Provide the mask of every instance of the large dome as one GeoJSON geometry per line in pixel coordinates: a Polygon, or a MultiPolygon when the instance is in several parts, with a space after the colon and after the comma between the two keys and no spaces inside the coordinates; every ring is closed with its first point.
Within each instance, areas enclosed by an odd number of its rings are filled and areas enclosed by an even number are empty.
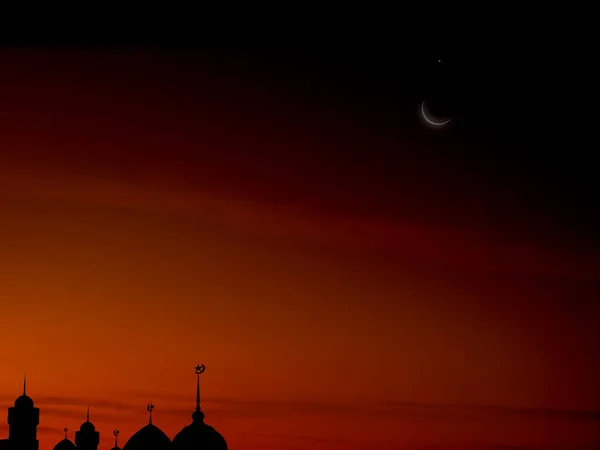
{"type": "Polygon", "coordinates": [[[193,417],[194,419],[193,423],[183,428],[173,439],[173,450],[227,450],[227,444],[223,436],[212,427],[203,422],[203,414],[199,414],[195,413],[193,417]]]}
{"type": "Polygon", "coordinates": [[[28,396],[24,394],[15,399],[14,406],[18,408],[32,408],[34,407],[34,403],[32,399],[28,396]]]}
{"type": "Polygon", "coordinates": [[[56,445],[53,450],[76,450],[77,448],[75,444],[71,441],[70,440],[65,438],[56,445]]]}
{"type": "Polygon", "coordinates": [[[171,441],[165,433],[153,424],[148,424],[133,435],[127,442],[123,448],[123,450],[166,450],[171,448],[171,441]]]}

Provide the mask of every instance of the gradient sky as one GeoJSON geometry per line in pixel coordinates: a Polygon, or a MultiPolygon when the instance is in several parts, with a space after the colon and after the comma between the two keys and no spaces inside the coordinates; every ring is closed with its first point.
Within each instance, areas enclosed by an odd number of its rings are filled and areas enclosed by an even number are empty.
{"type": "Polygon", "coordinates": [[[232,449],[492,449],[597,449],[600,432],[599,253],[584,182],[564,160],[558,179],[549,155],[522,152],[551,140],[535,141],[536,122],[515,145],[521,122],[490,128],[473,110],[473,101],[461,104],[464,122],[444,134],[421,128],[414,112],[425,84],[413,84],[432,70],[421,61],[402,61],[404,78],[377,91],[369,73],[343,77],[322,64],[267,64],[266,58],[219,53],[2,51],[0,60],[0,289],[4,318],[0,333],[4,358],[0,379],[0,408],[7,408],[20,393],[24,370],[28,372],[28,392],[41,410],[39,433],[42,450],[50,450],[68,426],[70,437],[84,420],[88,402],[105,450],[113,446],[112,429],[121,429],[121,444],[147,422],[146,403],[155,402],[154,422],[171,437],[192,420],[196,363],[208,366],[202,377],[205,420],[223,434],[232,449]],[[399,100],[397,111],[381,98],[399,100]],[[545,169],[543,175],[529,171],[532,164],[545,169]]]}

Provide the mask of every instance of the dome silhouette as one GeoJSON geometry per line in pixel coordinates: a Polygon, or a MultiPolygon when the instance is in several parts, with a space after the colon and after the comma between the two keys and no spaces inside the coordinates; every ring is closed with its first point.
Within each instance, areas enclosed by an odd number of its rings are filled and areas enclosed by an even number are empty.
{"type": "Polygon", "coordinates": [[[34,403],[32,399],[28,396],[25,394],[23,394],[16,399],[14,403],[14,406],[18,408],[32,408],[34,407],[34,403]]]}
{"type": "Polygon", "coordinates": [[[77,448],[75,444],[70,440],[66,438],[55,445],[53,450],[76,450],[77,448]]]}
{"type": "Polygon", "coordinates": [[[80,431],[85,432],[93,432],[95,431],[95,427],[89,420],[85,422],[80,426],[80,431]]]}
{"type": "Polygon", "coordinates": [[[189,425],[183,428],[173,439],[173,450],[227,450],[227,445],[224,437],[212,427],[203,422],[205,416],[200,407],[200,374],[204,373],[205,369],[205,365],[197,365],[195,373],[197,374],[196,395],[196,408],[192,415],[193,422],[189,425]]]}
{"type": "Polygon", "coordinates": [[[227,450],[227,444],[223,436],[212,427],[206,424],[201,420],[194,420],[193,423],[183,428],[173,439],[173,450],[227,450]]]}
{"type": "Polygon", "coordinates": [[[123,448],[123,450],[166,450],[171,448],[171,441],[165,433],[153,424],[148,424],[133,435],[127,442],[123,448]]]}

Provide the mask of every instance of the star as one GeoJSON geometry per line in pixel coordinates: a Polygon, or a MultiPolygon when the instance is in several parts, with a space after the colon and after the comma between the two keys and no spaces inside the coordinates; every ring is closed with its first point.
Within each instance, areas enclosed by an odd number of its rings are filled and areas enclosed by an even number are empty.
{"type": "Polygon", "coordinates": [[[198,364],[195,368],[196,371],[200,371],[201,370],[201,366],[199,365],[198,364]]]}

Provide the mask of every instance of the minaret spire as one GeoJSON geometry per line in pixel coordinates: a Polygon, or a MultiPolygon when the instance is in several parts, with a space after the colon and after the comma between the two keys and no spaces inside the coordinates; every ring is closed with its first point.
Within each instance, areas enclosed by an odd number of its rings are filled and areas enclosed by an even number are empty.
{"type": "Polygon", "coordinates": [[[88,403],[87,410],[86,421],[89,422],[90,422],[90,407],[88,403]]]}
{"type": "Polygon", "coordinates": [[[115,445],[114,447],[115,449],[118,448],[118,437],[120,433],[121,432],[117,429],[116,428],[113,432],[113,433],[115,437],[115,445]]]}
{"type": "Polygon", "coordinates": [[[26,394],[27,381],[26,372],[24,372],[24,379],[23,392],[24,397],[26,394]]]}
{"type": "Polygon", "coordinates": [[[200,374],[201,374],[205,371],[205,367],[202,363],[202,365],[197,365],[195,368],[195,372],[197,375],[197,382],[196,403],[196,411],[200,411],[201,410],[200,403],[200,374]]]}
{"type": "Polygon", "coordinates": [[[197,374],[197,383],[196,402],[196,411],[198,411],[201,409],[200,404],[200,376],[201,375],[197,374]]]}
{"type": "Polygon", "coordinates": [[[65,440],[68,439],[68,428],[65,426],[64,430],[63,430],[65,434],[64,440],[65,438],[65,440]]]}
{"type": "Polygon", "coordinates": [[[194,422],[203,422],[204,415],[201,410],[200,401],[200,376],[205,370],[205,366],[202,364],[195,367],[195,372],[197,376],[196,402],[196,406],[195,411],[192,415],[194,422]]]}

